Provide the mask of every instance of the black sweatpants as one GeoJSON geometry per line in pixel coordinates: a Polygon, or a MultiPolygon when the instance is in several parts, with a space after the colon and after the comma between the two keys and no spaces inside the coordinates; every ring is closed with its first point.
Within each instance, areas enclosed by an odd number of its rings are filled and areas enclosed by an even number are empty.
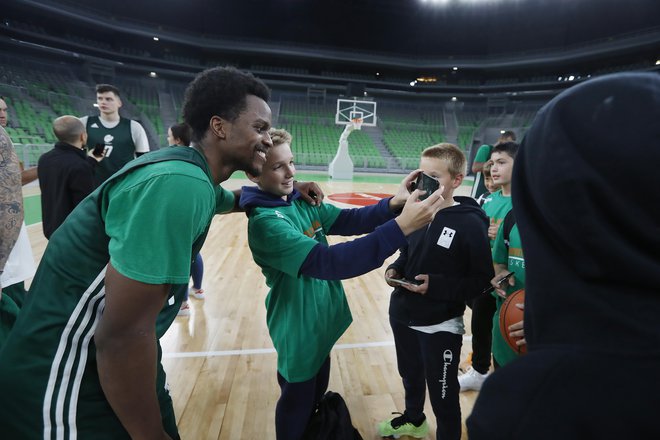
{"type": "Polygon", "coordinates": [[[276,415],[275,419],[277,440],[298,440],[302,438],[310,418],[327,389],[329,381],[330,367],[330,357],[328,357],[316,375],[307,381],[290,383],[278,372],[277,377],[281,390],[281,395],[276,406],[276,415]]]}
{"type": "Polygon", "coordinates": [[[442,331],[432,334],[428,334],[409,328],[406,324],[390,319],[396,347],[398,369],[403,381],[405,392],[405,413],[414,419],[420,417],[423,412],[427,385],[428,386],[431,405],[437,421],[437,440],[461,440],[461,414],[459,400],[458,368],[462,343],[462,335],[442,331]]]}
{"type": "Polygon", "coordinates": [[[489,371],[491,363],[493,317],[496,310],[496,299],[490,294],[481,294],[473,300],[471,305],[472,311],[471,327],[472,337],[472,367],[481,374],[485,374],[489,371]]]}

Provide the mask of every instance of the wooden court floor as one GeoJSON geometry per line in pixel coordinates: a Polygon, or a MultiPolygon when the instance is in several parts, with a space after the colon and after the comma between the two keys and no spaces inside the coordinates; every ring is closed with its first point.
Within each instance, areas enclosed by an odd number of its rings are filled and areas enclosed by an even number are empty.
{"type": "MultiPolygon", "coordinates": [[[[276,356],[266,328],[264,301],[267,291],[263,276],[251,257],[246,238],[247,219],[243,213],[216,216],[202,252],[205,272],[203,285],[206,295],[204,300],[191,299],[191,316],[177,318],[162,340],[165,367],[182,438],[235,440],[274,439],[274,412],[279,393],[276,377],[276,356]]],[[[378,439],[376,424],[394,411],[403,411],[403,387],[397,371],[395,351],[387,313],[391,288],[382,280],[386,265],[361,277],[344,281],[344,286],[355,321],[338,342],[331,355],[331,375],[329,389],[340,393],[345,398],[354,423],[364,439],[378,439]]],[[[392,184],[337,182],[321,182],[325,194],[351,192],[394,193],[397,185],[392,184]]],[[[39,223],[28,227],[35,258],[39,262],[46,243],[39,223]]],[[[460,395],[463,419],[470,414],[477,392],[467,392],[460,395]]],[[[427,399],[426,411],[431,427],[428,439],[435,439],[435,419],[427,399]]],[[[231,178],[223,187],[233,189],[249,182],[231,178]]],[[[461,357],[463,361],[470,350],[470,336],[466,334],[461,357]]],[[[470,310],[466,309],[466,327],[469,331],[470,310]]],[[[457,193],[467,195],[469,187],[462,186],[457,193]]],[[[331,237],[331,243],[341,242],[345,238],[331,237]]],[[[467,439],[464,425],[462,438],[467,439]]]]}

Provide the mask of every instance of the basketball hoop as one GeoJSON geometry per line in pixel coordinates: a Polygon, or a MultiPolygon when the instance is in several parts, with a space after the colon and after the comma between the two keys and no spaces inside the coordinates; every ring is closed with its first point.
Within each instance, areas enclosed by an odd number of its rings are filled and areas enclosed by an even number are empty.
{"type": "Polygon", "coordinates": [[[363,123],[363,118],[352,118],[351,120],[352,124],[357,130],[361,130],[361,127],[363,123]]]}

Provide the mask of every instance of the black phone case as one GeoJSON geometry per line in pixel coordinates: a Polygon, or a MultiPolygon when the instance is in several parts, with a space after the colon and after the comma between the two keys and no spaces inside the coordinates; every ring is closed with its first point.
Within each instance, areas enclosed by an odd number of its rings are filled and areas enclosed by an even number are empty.
{"type": "Polygon", "coordinates": [[[419,200],[424,200],[425,199],[439,188],[439,184],[438,180],[424,173],[420,173],[413,189],[417,189],[426,191],[425,194],[420,195],[419,200]]]}

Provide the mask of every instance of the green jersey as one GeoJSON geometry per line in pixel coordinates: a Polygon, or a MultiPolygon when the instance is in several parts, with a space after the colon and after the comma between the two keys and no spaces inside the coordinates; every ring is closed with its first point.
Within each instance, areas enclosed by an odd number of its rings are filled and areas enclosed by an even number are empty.
{"type": "MultiPolygon", "coordinates": [[[[514,225],[510,233],[508,250],[505,244],[504,238],[503,227],[499,228],[493,249],[493,262],[497,264],[506,264],[509,271],[515,272],[514,278],[515,282],[514,286],[509,286],[506,291],[508,295],[520,289],[524,288],[525,278],[525,263],[520,236],[517,225],[514,225]]],[[[492,348],[493,355],[498,364],[502,366],[516,359],[518,355],[506,342],[501,334],[499,324],[500,310],[505,299],[494,293],[497,308],[493,318],[493,325],[492,348]]]]}
{"type": "Polygon", "coordinates": [[[336,342],[353,321],[341,282],[325,280],[299,275],[300,269],[311,249],[319,243],[327,245],[325,232],[333,225],[341,210],[331,205],[311,206],[297,198],[288,206],[254,208],[251,212],[248,225],[249,245],[256,263],[261,267],[270,291],[266,299],[267,321],[270,335],[278,355],[278,372],[289,382],[303,382],[316,375],[336,342]]]}
{"type": "MultiPolygon", "coordinates": [[[[485,198],[482,207],[489,219],[491,225],[494,224],[500,226],[506,215],[512,208],[512,203],[511,196],[503,196],[501,190],[498,190],[485,198]]],[[[490,240],[491,249],[494,245],[494,240],[490,240]]]]}
{"type": "MultiPolygon", "coordinates": [[[[170,298],[158,316],[156,334],[162,336],[175,317],[188,283],[192,258],[201,247],[220,198],[213,185],[211,175],[204,157],[194,149],[171,148],[147,154],[130,163],[80,203],[51,237],[31,286],[26,302],[0,355],[0,425],[6,438],[35,439],[51,438],[58,431],[62,438],[98,439],[121,439],[129,437],[107,401],[100,384],[95,354],[94,332],[104,309],[105,297],[104,276],[108,262],[126,277],[149,284],[171,284],[170,298]]],[[[159,363],[156,381],[164,428],[174,439],[177,435],[170,398],[165,388],[165,375],[159,363]]],[[[226,200],[233,205],[233,194],[226,192],[226,200]]]]}
{"type": "MultiPolygon", "coordinates": [[[[483,194],[487,191],[482,171],[475,174],[475,179],[471,193],[471,197],[475,198],[482,194],[483,194]]],[[[475,162],[486,163],[490,158],[493,146],[485,144],[480,146],[473,161],[475,162]]]]}

